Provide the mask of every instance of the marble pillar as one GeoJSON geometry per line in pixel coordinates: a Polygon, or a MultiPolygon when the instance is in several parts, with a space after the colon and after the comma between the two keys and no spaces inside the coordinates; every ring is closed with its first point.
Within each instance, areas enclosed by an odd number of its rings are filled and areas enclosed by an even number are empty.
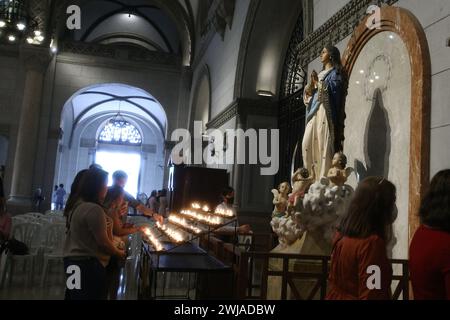
{"type": "Polygon", "coordinates": [[[10,197],[8,201],[9,210],[14,214],[24,213],[33,209],[32,201],[33,195],[33,185],[34,163],[36,155],[38,133],[44,76],[51,58],[48,48],[42,48],[27,46],[23,46],[20,52],[21,58],[21,62],[24,68],[24,90],[18,127],[17,142],[14,162],[10,197]]]}

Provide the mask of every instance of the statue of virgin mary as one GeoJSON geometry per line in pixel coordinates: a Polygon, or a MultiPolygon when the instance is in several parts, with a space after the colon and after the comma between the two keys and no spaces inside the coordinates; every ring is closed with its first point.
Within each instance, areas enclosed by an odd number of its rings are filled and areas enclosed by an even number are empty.
{"type": "Polygon", "coordinates": [[[340,52],[336,47],[330,46],[324,48],[321,54],[321,61],[325,69],[318,74],[313,70],[310,78],[310,82],[306,87],[304,93],[304,100],[306,107],[306,126],[302,144],[303,166],[311,172],[315,170],[316,180],[326,176],[331,166],[332,159],[335,152],[343,151],[345,111],[345,101],[347,86],[347,80],[342,66],[340,52]]]}

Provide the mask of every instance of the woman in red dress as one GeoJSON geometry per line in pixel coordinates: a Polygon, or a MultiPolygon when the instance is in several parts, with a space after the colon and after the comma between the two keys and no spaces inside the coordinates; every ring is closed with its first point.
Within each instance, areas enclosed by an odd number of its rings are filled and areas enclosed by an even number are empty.
{"type": "Polygon", "coordinates": [[[410,246],[410,272],[414,298],[417,300],[450,300],[450,170],[445,170],[440,172],[432,179],[429,190],[422,202],[419,214],[421,221],[421,225],[415,233],[410,246]]]}
{"type": "Polygon", "coordinates": [[[396,217],[395,203],[396,199],[396,187],[386,179],[378,177],[368,177],[360,183],[350,204],[348,212],[341,222],[334,240],[331,261],[331,266],[329,278],[329,291],[326,300],[387,300],[391,298],[390,289],[392,277],[392,269],[387,254],[386,245],[390,238],[391,226],[396,217]]]}

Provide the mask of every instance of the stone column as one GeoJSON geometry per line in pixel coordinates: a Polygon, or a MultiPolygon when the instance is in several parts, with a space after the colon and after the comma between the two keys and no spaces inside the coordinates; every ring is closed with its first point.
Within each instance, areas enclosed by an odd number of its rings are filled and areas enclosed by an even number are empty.
{"type": "MultiPolygon", "coordinates": [[[[238,160],[240,156],[239,152],[240,148],[239,144],[243,143],[245,147],[246,142],[245,139],[240,142],[238,138],[235,143],[235,153],[234,151],[235,156],[233,170],[233,188],[235,191],[235,201],[234,205],[238,208],[238,211],[243,209],[244,206],[243,201],[243,197],[242,192],[246,191],[241,190],[243,178],[243,170],[245,166],[244,164],[238,164],[238,160]]],[[[246,130],[246,124],[243,122],[246,120],[244,116],[238,112],[236,119],[236,130],[246,130]]],[[[246,153],[249,148],[246,147],[244,149],[246,153]]]]}
{"type": "Polygon", "coordinates": [[[51,58],[50,53],[48,48],[41,48],[25,46],[21,48],[21,62],[25,71],[23,97],[18,128],[17,142],[14,163],[10,198],[8,201],[9,208],[12,213],[23,213],[32,209],[34,163],[37,149],[37,140],[39,129],[39,124],[44,76],[51,58]]]}

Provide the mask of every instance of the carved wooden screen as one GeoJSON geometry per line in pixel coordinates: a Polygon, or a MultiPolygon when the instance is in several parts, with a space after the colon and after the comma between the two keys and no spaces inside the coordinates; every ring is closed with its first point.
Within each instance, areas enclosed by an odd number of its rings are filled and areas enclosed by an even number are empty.
{"type": "Polygon", "coordinates": [[[280,169],[276,181],[277,184],[283,181],[290,181],[292,165],[297,168],[302,165],[301,146],[301,142],[305,128],[305,106],[303,102],[303,91],[305,83],[306,72],[300,64],[299,45],[303,39],[303,13],[300,14],[290,41],[283,69],[280,97],[278,126],[280,130],[280,169]]]}

